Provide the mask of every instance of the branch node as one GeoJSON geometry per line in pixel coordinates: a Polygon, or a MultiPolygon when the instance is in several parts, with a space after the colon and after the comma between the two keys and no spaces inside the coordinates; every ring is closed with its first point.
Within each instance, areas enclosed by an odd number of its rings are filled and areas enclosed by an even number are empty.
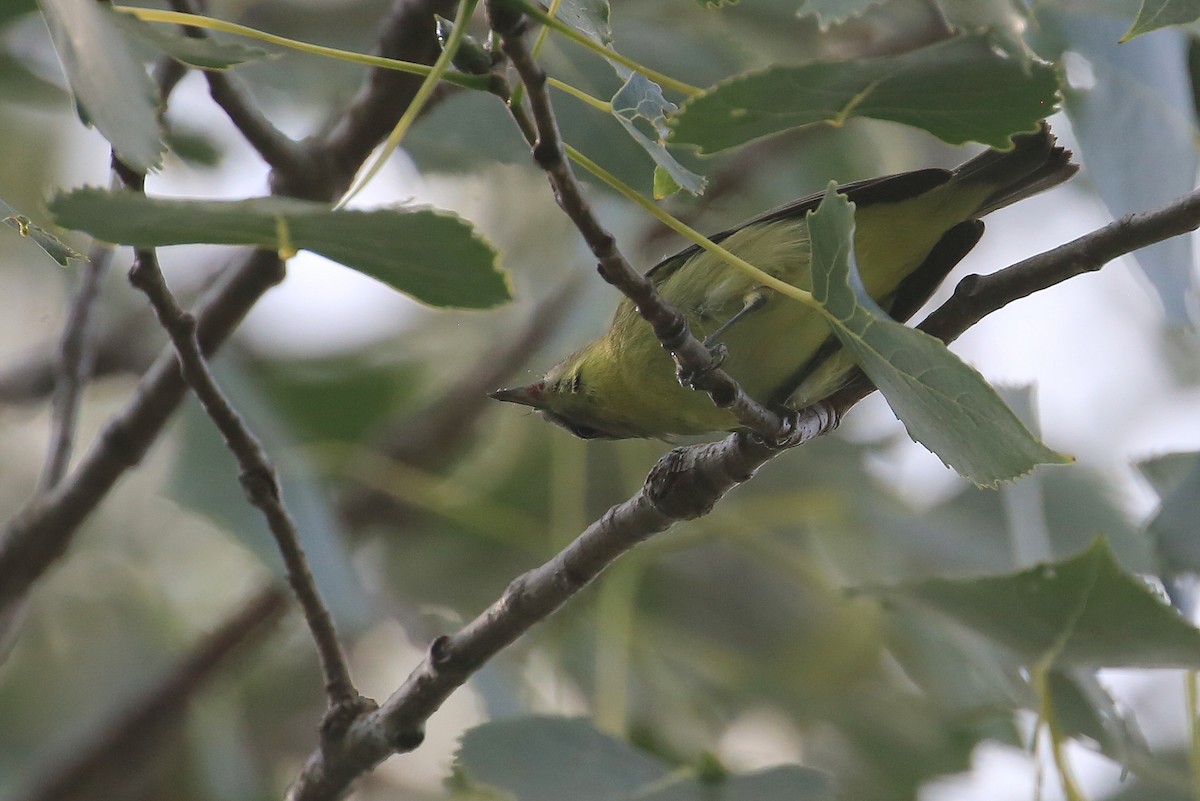
{"type": "Polygon", "coordinates": [[[494,31],[503,38],[518,37],[524,34],[528,28],[528,20],[523,13],[508,6],[504,0],[485,0],[485,11],[489,26],[494,31]]]}
{"type": "Polygon", "coordinates": [[[240,472],[239,480],[248,499],[254,506],[261,506],[263,502],[278,503],[281,497],[281,493],[276,475],[271,469],[262,465],[255,465],[240,472]]]}
{"type": "Polygon", "coordinates": [[[538,167],[545,171],[552,169],[562,162],[563,156],[561,149],[553,143],[540,140],[532,148],[532,157],[538,167]]]}
{"type": "Polygon", "coordinates": [[[430,645],[428,659],[430,666],[436,670],[440,670],[446,666],[451,658],[451,652],[449,646],[452,639],[447,635],[440,635],[433,640],[430,645]]]}
{"type": "Polygon", "coordinates": [[[390,743],[394,749],[396,753],[407,753],[416,750],[423,742],[425,738],[425,731],[423,726],[395,733],[390,739],[390,743]]]}
{"type": "Polygon", "coordinates": [[[358,694],[335,704],[329,706],[321,721],[319,733],[322,749],[327,751],[341,743],[352,725],[361,717],[374,712],[378,709],[378,704],[372,699],[358,694]]]}

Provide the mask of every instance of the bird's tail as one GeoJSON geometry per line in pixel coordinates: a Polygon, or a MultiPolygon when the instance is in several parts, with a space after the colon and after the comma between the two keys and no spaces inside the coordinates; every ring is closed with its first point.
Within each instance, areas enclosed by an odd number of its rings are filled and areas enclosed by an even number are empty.
{"type": "Polygon", "coordinates": [[[1013,136],[1013,149],[1006,151],[989,150],[963,164],[954,170],[952,181],[957,182],[983,183],[996,188],[983,202],[974,216],[979,217],[1055,186],[1069,179],[1079,170],[1078,165],[1071,162],[1072,153],[1059,145],[1044,121],[1036,133],[1013,136]]]}

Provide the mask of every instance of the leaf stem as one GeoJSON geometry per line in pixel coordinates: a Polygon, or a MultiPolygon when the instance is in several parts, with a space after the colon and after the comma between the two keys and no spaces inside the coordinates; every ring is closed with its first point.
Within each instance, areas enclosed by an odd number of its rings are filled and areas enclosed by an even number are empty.
{"type": "MultiPolygon", "coordinates": [[[[367,66],[426,76],[434,69],[427,65],[354,52],[292,39],[231,22],[201,15],[121,5],[113,5],[115,11],[129,14],[143,21],[192,26],[242,36],[306,53],[361,64],[367,66]]],[[[456,72],[446,72],[440,79],[463,88],[486,90],[490,81],[489,76],[479,76],[456,72]]]]}
{"type": "MultiPolygon", "coordinates": [[[[601,111],[608,114],[614,113],[611,102],[601,100],[569,84],[548,76],[547,81],[548,85],[576,98],[601,111]]],[[[510,102],[519,105],[520,90],[524,89],[522,84],[514,88],[510,102]]]]}

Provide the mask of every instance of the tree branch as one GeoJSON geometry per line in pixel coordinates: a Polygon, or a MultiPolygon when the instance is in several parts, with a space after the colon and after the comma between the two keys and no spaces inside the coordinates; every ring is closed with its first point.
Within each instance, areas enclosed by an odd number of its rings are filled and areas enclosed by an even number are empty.
{"type": "Polygon", "coordinates": [[[356,703],[358,697],[330,614],[318,590],[296,532],[294,521],[284,505],[276,472],[260,444],[222,393],[206,363],[198,340],[196,319],[182,308],[169,290],[153,249],[138,249],[129,276],[130,283],[146,295],[175,347],[182,374],[238,461],[242,486],[250,503],[262,512],[283,559],[289,584],[296,595],[317,648],[325,681],[326,694],[330,708],[356,703]]]}

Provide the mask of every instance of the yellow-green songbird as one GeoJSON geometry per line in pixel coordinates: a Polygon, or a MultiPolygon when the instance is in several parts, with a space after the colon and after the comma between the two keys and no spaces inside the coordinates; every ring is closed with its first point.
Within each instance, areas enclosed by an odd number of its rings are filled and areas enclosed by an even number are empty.
{"type": "MultiPolygon", "coordinates": [[[[1078,170],[1044,124],[1037,133],[1015,137],[1011,151],[987,151],[953,170],[926,169],[844,185],[838,188],[856,205],[855,253],[865,290],[894,318],[902,322],[916,312],[955,264],[975,245],[983,231],[981,216],[1063,182],[1078,170]]],[[[693,245],[659,263],[647,273],[663,298],[684,313],[696,335],[727,350],[722,366],[755,400],[774,406],[800,408],[829,395],[845,382],[855,367],[817,311],[773,292],[717,256],[693,245]]],[[[495,391],[491,397],[532,407],[582,438],[668,437],[738,429],[738,422],[729,411],[715,407],[708,395],[680,386],[673,361],[628,299],[622,300],[607,332],[548,371],[543,379],[529,386],[495,391]]],[[[777,278],[806,290],[811,289],[809,233],[805,214],[817,208],[823,192],[784,206],[710,238],[735,254],[777,278]]]]}

